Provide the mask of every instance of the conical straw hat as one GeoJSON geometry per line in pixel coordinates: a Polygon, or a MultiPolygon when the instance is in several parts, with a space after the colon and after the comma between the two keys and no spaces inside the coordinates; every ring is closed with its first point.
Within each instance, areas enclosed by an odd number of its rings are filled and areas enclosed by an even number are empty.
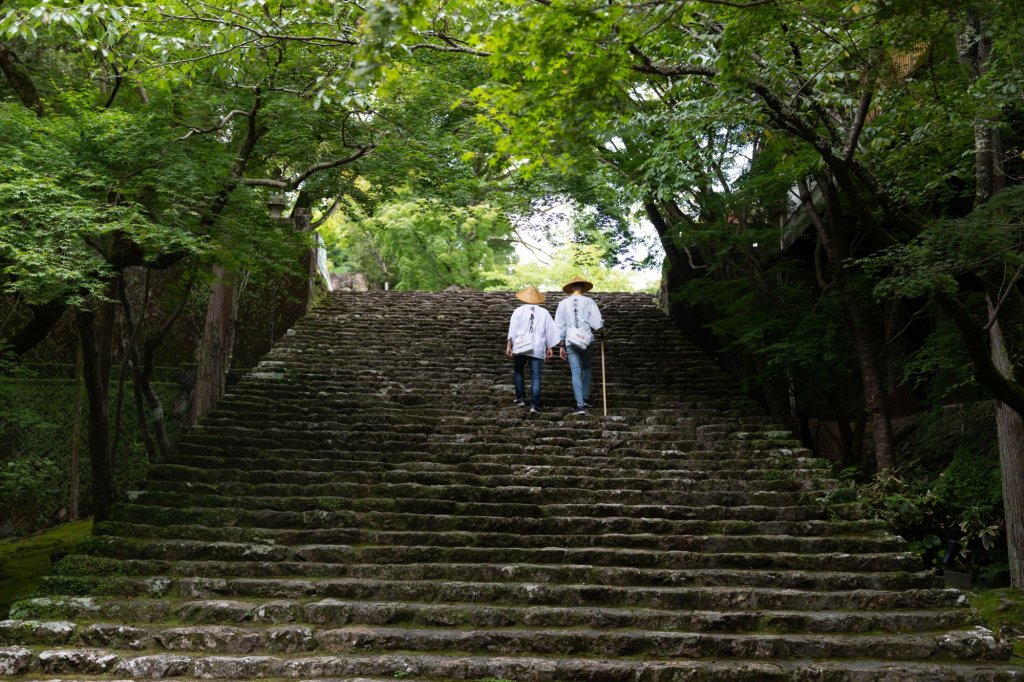
{"type": "Polygon", "coordinates": [[[563,291],[566,293],[571,293],[571,289],[574,285],[581,284],[584,286],[583,291],[586,292],[591,290],[594,285],[581,276],[576,276],[569,282],[563,286],[563,291]]]}
{"type": "Polygon", "coordinates": [[[539,304],[545,302],[545,295],[541,292],[533,285],[529,285],[514,296],[521,301],[528,304],[539,304]]]}

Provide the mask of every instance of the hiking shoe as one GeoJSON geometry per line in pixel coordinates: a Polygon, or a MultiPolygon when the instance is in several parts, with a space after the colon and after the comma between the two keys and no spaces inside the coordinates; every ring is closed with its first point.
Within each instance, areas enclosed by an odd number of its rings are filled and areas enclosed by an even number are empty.
{"type": "Polygon", "coordinates": [[[525,400],[516,400],[512,403],[514,407],[525,407],[526,405],[525,400]]]}
{"type": "Polygon", "coordinates": [[[541,413],[542,411],[539,407],[535,406],[530,406],[529,412],[532,414],[537,413],[541,413]]]}
{"type": "Polygon", "coordinates": [[[584,408],[587,409],[592,409],[593,407],[593,405],[588,401],[584,401],[584,408]]]}
{"type": "Polygon", "coordinates": [[[586,414],[586,410],[582,407],[578,407],[573,410],[572,414],[577,415],[584,415],[586,414]]]}

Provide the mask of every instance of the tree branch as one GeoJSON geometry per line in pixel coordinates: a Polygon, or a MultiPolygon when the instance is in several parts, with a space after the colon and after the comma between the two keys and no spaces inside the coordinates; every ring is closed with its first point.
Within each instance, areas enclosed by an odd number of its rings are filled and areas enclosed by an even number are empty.
{"type": "Polygon", "coordinates": [[[1021,264],[1015,272],[998,301],[989,314],[989,318],[984,327],[985,332],[990,330],[997,321],[1002,308],[1010,295],[1016,288],[1016,284],[1024,270],[1024,264],[1021,264]]]}
{"type": "Polygon", "coordinates": [[[311,224],[310,229],[315,230],[328,220],[340,206],[342,198],[338,197],[328,209],[321,217],[311,224]]]}
{"type": "Polygon", "coordinates": [[[216,125],[205,128],[188,127],[190,131],[175,141],[183,141],[195,134],[205,134],[221,130],[236,116],[248,116],[250,112],[235,109],[227,113],[216,125]]]}
{"type": "Polygon", "coordinates": [[[109,109],[113,104],[120,90],[123,80],[123,74],[117,69],[116,65],[112,65],[115,75],[113,87],[107,99],[101,108],[105,109],[109,109]]]}
{"type": "Polygon", "coordinates": [[[993,393],[996,399],[1002,402],[1019,414],[1024,415],[1024,388],[1018,383],[1003,375],[993,363],[985,337],[984,328],[969,310],[954,296],[943,293],[935,293],[934,298],[937,303],[951,318],[959,331],[972,362],[976,379],[993,393]]]}
{"type": "Polygon", "coordinates": [[[412,51],[423,49],[427,49],[435,51],[453,53],[461,53],[481,57],[490,57],[493,53],[485,51],[453,44],[440,45],[432,43],[418,43],[408,47],[412,51]]]}
{"type": "Polygon", "coordinates": [[[629,47],[629,52],[641,60],[642,64],[633,66],[632,70],[636,72],[669,77],[691,75],[713,77],[717,75],[717,71],[709,67],[694,65],[676,66],[656,63],[635,44],[629,47]]]}
{"type": "Polygon", "coordinates": [[[241,179],[242,184],[249,186],[258,186],[273,187],[285,190],[295,190],[309,177],[315,173],[344,165],[355,161],[372,151],[372,146],[358,148],[354,153],[346,157],[314,164],[305,170],[288,179],[256,178],[245,178],[241,179]]]}
{"type": "Polygon", "coordinates": [[[863,94],[861,99],[853,122],[849,132],[845,148],[842,155],[843,161],[849,164],[853,159],[861,133],[866,122],[873,96],[873,88],[869,87],[863,94]]]}

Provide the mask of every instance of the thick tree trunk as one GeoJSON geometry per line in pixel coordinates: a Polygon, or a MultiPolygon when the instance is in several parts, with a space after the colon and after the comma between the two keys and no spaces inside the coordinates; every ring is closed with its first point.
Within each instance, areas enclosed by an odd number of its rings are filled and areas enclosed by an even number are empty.
{"type": "Polygon", "coordinates": [[[18,58],[4,43],[0,42],[0,69],[24,106],[34,111],[39,116],[44,116],[44,107],[41,99],[31,79],[21,67],[18,58]]]}
{"type": "Polygon", "coordinates": [[[79,508],[80,488],[80,447],[82,420],[82,410],[84,399],[84,368],[83,351],[80,343],[76,353],[77,359],[75,381],[75,394],[69,472],[69,490],[68,501],[70,521],[78,521],[80,514],[79,508]]]}
{"type": "Polygon", "coordinates": [[[215,406],[223,395],[231,353],[234,302],[234,288],[224,267],[217,265],[213,267],[214,280],[209,298],[202,342],[198,350],[196,383],[188,421],[190,427],[194,427],[202,416],[215,406]]]}
{"type": "Polygon", "coordinates": [[[871,420],[873,435],[876,464],[879,471],[893,468],[895,464],[895,454],[892,424],[885,396],[870,315],[865,307],[851,295],[844,295],[850,315],[854,344],[862,381],[865,407],[871,420]]]}
{"type": "MultiPolygon", "coordinates": [[[[1001,470],[1005,523],[1007,535],[1011,586],[1024,589],[1024,418],[1002,402],[997,402],[996,421],[1001,470]]],[[[993,361],[1002,373],[1010,377],[1013,371],[999,322],[995,321],[990,331],[990,342],[993,361]]]]}
{"type": "Polygon", "coordinates": [[[83,375],[88,401],[88,439],[92,478],[93,508],[95,521],[103,521],[108,519],[115,495],[112,460],[109,449],[109,415],[108,411],[109,375],[105,369],[109,367],[110,348],[102,343],[104,336],[100,318],[90,310],[81,310],[76,315],[83,360],[83,375]],[[103,354],[108,356],[105,362],[103,354]]]}

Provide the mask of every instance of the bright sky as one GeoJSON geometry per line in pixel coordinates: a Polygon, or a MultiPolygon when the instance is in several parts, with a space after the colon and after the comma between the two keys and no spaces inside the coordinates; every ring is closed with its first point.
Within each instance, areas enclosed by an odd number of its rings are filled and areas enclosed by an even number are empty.
{"type": "MultiPolygon", "coordinates": [[[[550,264],[555,248],[570,242],[573,207],[560,202],[516,225],[519,235],[524,243],[516,244],[516,252],[520,262],[550,264]]],[[[661,266],[664,256],[657,233],[648,220],[644,219],[634,224],[633,229],[637,240],[627,251],[628,260],[641,261],[650,255],[654,255],[655,264],[653,268],[638,271],[627,266],[617,266],[613,269],[626,273],[635,290],[646,289],[659,282],[661,275],[661,266]]]]}

